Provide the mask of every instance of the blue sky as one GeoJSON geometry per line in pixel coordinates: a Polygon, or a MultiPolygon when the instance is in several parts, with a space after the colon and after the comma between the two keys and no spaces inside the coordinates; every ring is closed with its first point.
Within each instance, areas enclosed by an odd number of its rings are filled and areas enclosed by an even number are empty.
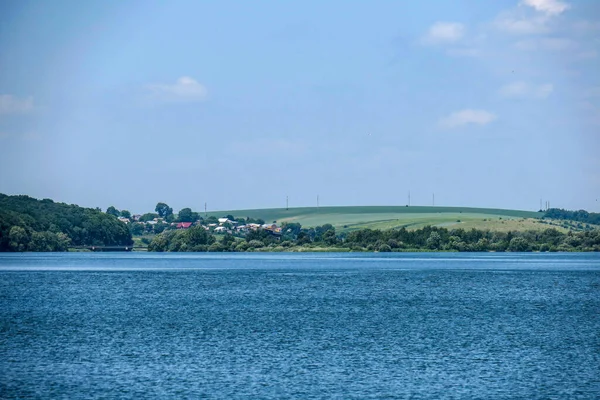
{"type": "Polygon", "coordinates": [[[314,206],[318,194],[322,205],[405,205],[410,190],[413,205],[430,205],[435,192],[436,205],[537,209],[541,198],[555,207],[600,211],[600,4],[597,0],[397,1],[346,2],[116,1],[13,1],[2,1],[0,13],[0,192],[32,196],[105,209],[110,205],[136,212],[152,211],[159,200],[178,210],[183,207],[217,210],[284,206],[287,195],[291,206],[314,206]]]}

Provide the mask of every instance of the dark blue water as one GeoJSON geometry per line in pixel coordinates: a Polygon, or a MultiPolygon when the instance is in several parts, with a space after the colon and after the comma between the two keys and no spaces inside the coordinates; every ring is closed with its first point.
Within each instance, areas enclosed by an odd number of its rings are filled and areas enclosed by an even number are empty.
{"type": "Polygon", "coordinates": [[[22,254],[0,255],[0,398],[50,397],[67,398],[347,398],[586,399],[600,398],[600,254],[357,254],[278,254],[173,255],[133,254],[22,254]]]}

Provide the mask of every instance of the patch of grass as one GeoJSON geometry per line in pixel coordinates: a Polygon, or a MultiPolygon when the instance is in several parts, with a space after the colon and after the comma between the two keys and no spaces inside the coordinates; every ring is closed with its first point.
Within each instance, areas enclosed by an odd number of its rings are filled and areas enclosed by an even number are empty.
{"type": "Polygon", "coordinates": [[[389,229],[403,226],[416,228],[428,225],[434,225],[454,222],[458,219],[465,221],[470,219],[483,218],[489,219],[500,216],[506,218],[539,218],[544,214],[536,212],[512,210],[459,207],[385,206],[349,206],[345,207],[315,207],[293,208],[287,210],[283,208],[275,209],[233,210],[207,213],[211,216],[220,217],[230,214],[236,217],[243,217],[260,218],[266,221],[277,220],[280,224],[284,222],[297,222],[306,227],[316,226],[330,223],[340,230],[353,230],[362,227],[372,227],[372,229],[389,229]]]}

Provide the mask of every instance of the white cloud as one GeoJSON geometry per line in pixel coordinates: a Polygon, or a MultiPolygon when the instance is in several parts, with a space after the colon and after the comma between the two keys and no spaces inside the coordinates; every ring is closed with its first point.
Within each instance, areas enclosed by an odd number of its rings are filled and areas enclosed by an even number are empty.
{"type": "Polygon", "coordinates": [[[519,6],[528,6],[534,9],[534,11],[529,8],[520,7],[509,10],[502,13],[495,19],[494,24],[497,29],[511,34],[524,35],[529,35],[544,34],[552,31],[552,27],[554,18],[569,8],[569,4],[555,0],[523,0],[519,6]]]}
{"type": "Polygon", "coordinates": [[[530,39],[518,41],[515,45],[516,49],[527,51],[543,50],[552,51],[562,51],[572,49],[578,46],[575,42],[569,39],[561,38],[541,38],[537,39],[530,39]]]}
{"type": "Polygon", "coordinates": [[[518,97],[527,98],[539,98],[541,99],[546,98],[552,93],[553,89],[553,85],[549,83],[538,85],[533,85],[526,82],[519,81],[521,82],[514,82],[506,85],[501,88],[499,92],[503,97],[514,98],[518,97]]]}
{"type": "Polygon", "coordinates": [[[184,76],[179,78],[174,84],[156,84],[148,85],[148,89],[150,89],[156,97],[166,101],[195,101],[204,100],[207,95],[207,89],[201,84],[192,78],[184,76]]]}
{"type": "Polygon", "coordinates": [[[19,99],[11,95],[5,94],[0,96],[0,114],[25,113],[33,109],[33,97],[28,97],[23,99],[19,99]]]}
{"type": "Polygon", "coordinates": [[[422,38],[422,42],[426,44],[436,44],[451,43],[455,42],[459,40],[464,36],[465,30],[464,26],[460,23],[444,22],[437,22],[430,27],[426,35],[422,38]]]}
{"type": "Polygon", "coordinates": [[[444,118],[440,122],[440,126],[447,128],[452,128],[470,124],[482,125],[486,125],[496,119],[495,115],[489,112],[484,110],[469,109],[465,109],[460,111],[455,112],[444,118]]]}
{"type": "Polygon", "coordinates": [[[549,20],[546,16],[528,16],[517,14],[513,12],[506,12],[499,15],[494,22],[495,27],[500,30],[511,34],[520,35],[544,34],[550,31],[549,20]]]}
{"type": "Polygon", "coordinates": [[[522,4],[532,7],[538,11],[550,15],[556,15],[560,14],[570,8],[570,5],[564,2],[557,0],[523,0],[522,4]]]}

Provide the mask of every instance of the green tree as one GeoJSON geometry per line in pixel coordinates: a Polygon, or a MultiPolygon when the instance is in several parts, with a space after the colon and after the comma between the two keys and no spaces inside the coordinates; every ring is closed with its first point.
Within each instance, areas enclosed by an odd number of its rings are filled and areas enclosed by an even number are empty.
{"type": "Polygon", "coordinates": [[[322,240],[328,245],[333,246],[337,244],[338,242],[335,231],[335,228],[333,228],[326,230],[322,235],[322,240]]]}
{"type": "Polygon", "coordinates": [[[178,216],[178,221],[181,222],[194,222],[196,219],[194,215],[195,213],[189,208],[184,208],[179,211],[178,216]]]}
{"type": "Polygon", "coordinates": [[[139,219],[140,222],[146,222],[154,220],[154,218],[158,218],[159,216],[158,214],[154,213],[144,213],[139,219]]]}
{"type": "Polygon", "coordinates": [[[132,234],[135,235],[142,235],[144,232],[145,228],[144,224],[138,223],[130,223],[129,226],[132,234]]]}
{"type": "Polygon", "coordinates": [[[514,237],[510,240],[508,249],[512,252],[523,252],[530,251],[530,245],[524,238],[520,237],[514,237]]]}
{"type": "Polygon", "coordinates": [[[130,219],[131,217],[131,213],[127,210],[121,210],[120,214],[121,217],[130,219]]]}
{"type": "Polygon", "coordinates": [[[25,230],[25,229],[19,226],[13,226],[9,232],[9,246],[11,250],[19,252],[26,251],[28,246],[29,240],[29,236],[25,230]]]}
{"type": "Polygon", "coordinates": [[[106,214],[109,214],[114,216],[117,217],[121,216],[121,213],[113,206],[111,206],[107,208],[106,214]]]}
{"type": "Polygon", "coordinates": [[[163,218],[167,218],[173,214],[173,209],[166,204],[167,203],[160,202],[158,202],[155,208],[155,212],[159,214],[159,216],[163,218]]]}
{"type": "Polygon", "coordinates": [[[439,233],[435,231],[433,231],[429,236],[426,242],[428,248],[435,250],[440,248],[441,241],[442,241],[441,237],[439,233]]]}
{"type": "Polygon", "coordinates": [[[226,233],[223,237],[221,241],[221,243],[225,246],[229,247],[231,244],[235,242],[235,238],[230,233],[226,233]]]}

